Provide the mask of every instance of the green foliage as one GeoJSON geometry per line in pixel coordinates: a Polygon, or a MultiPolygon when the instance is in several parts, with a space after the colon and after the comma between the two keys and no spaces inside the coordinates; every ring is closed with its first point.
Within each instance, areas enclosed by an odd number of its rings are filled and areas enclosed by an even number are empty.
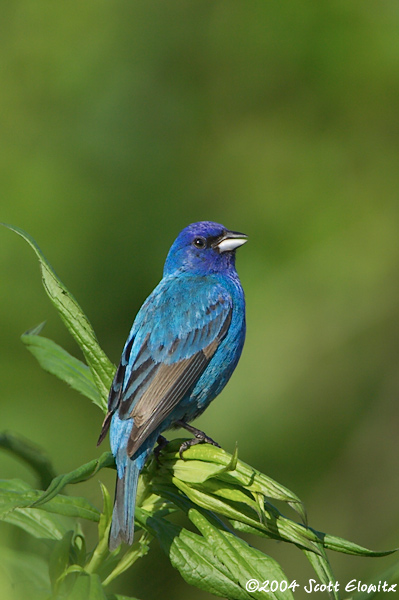
{"type": "Polygon", "coordinates": [[[39,335],[45,324],[42,324],[37,327],[24,333],[21,337],[21,339],[28,349],[38,361],[41,367],[48,372],[56,376],[67,383],[74,389],[90,399],[104,411],[104,402],[95,383],[92,372],[88,366],[81,361],[71,355],[53,341],[39,335]]]}
{"type": "MultiPolygon", "coordinates": [[[[1,493],[0,518],[5,522],[10,523],[27,531],[30,535],[40,539],[46,539],[57,540],[61,539],[66,532],[66,526],[63,520],[58,518],[55,514],[48,514],[48,511],[42,511],[29,507],[29,498],[30,494],[38,494],[34,491],[32,492],[30,487],[26,482],[16,480],[1,481],[1,493]]],[[[62,500],[57,504],[59,508],[62,504],[62,500]]]]}
{"type": "Polygon", "coordinates": [[[36,506],[46,503],[60,493],[67,484],[78,483],[86,480],[95,475],[103,467],[114,467],[114,460],[112,454],[109,452],[105,452],[98,459],[94,459],[88,463],[80,467],[69,473],[60,475],[54,478],[45,492],[39,495],[34,504],[36,506]]]}
{"type": "MultiPolygon", "coordinates": [[[[44,289],[52,302],[65,325],[78,344],[85,357],[102,400],[102,408],[105,413],[108,393],[114,371],[114,367],[100,347],[91,324],[76,300],[59,279],[33,238],[17,227],[1,223],[18,234],[30,245],[38,257],[41,270],[44,289]]],[[[80,377],[66,377],[68,384],[73,380],[78,384],[80,377]]],[[[63,380],[67,371],[68,363],[65,367],[63,380]]]]}
{"type": "MultiPolygon", "coordinates": [[[[285,487],[238,459],[237,449],[233,456],[219,448],[207,445],[191,447],[181,460],[178,453],[181,440],[169,442],[158,463],[154,458],[145,468],[140,479],[135,517],[141,532],[140,539],[127,549],[120,547],[109,553],[108,537],[112,516],[112,502],[106,487],[102,484],[103,508],[101,512],[84,497],[61,494],[67,485],[79,483],[95,476],[104,468],[115,468],[112,454],[108,452],[68,473],[55,476],[50,462],[40,449],[16,436],[3,433],[0,444],[32,467],[41,483],[46,483],[46,491],[35,489],[22,480],[0,480],[0,519],[21,529],[45,543],[47,560],[11,550],[4,558],[12,577],[26,569],[33,590],[31,598],[86,600],[122,600],[127,597],[107,593],[107,586],[148,552],[152,539],[157,539],[172,564],[188,583],[213,594],[235,600],[261,599],[293,599],[291,590],[268,592],[246,588],[248,580],[286,582],[287,578],[277,562],[239,537],[237,531],[293,544],[305,554],[322,584],[336,581],[325,550],[367,557],[384,556],[395,551],[375,552],[338,537],[320,532],[308,526],[305,508],[299,498],[285,487]],[[97,523],[97,544],[89,550],[78,519],[97,523]],[[196,531],[171,522],[167,517],[174,512],[182,514],[196,531]],[[275,501],[292,509],[302,522],[286,517],[270,501],[275,501]]],[[[50,340],[40,337],[41,326],[24,334],[22,339],[43,368],[63,380],[104,410],[107,392],[114,368],[99,346],[91,325],[76,301],[60,281],[32,238],[19,229],[8,226],[28,242],[39,257],[45,290],[84,354],[87,366],[50,340]]],[[[397,570],[391,570],[390,577],[397,577],[397,570]]],[[[338,599],[338,592],[331,591],[331,597],[338,599]]],[[[363,593],[358,600],[366,600],[363,593]]]]}
{"type": "MultiPolygon", "coordinates": [[[[23,514],[29,514],[32,510],[37,517],[37,500],[43,494],[38,490],[32,490],[28,484],[19,480],[0,480],[1,499],[0,514],[4,519],[15,514],[15,507],[26,512],[23,514]]],[[[96,522],[98,522],[100,517],[99,511],[90,503],[84,498],[72,498],[58,494],[49,500],[39,505],[40,510],[61,515],[75,517],[79,517],[96,522]]]]}

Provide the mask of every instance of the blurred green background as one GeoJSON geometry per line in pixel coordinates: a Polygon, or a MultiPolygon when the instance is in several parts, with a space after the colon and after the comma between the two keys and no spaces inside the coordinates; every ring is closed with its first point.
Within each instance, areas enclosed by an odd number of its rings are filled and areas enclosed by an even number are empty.
{"type": "MultiPolygon", "coordinates": [[[[116,363],[139,305],[160,279],[167,250],[180,229],[195,220],[214,220],[249,234],[250,242],[238,254],[238,270],[246,292],[248,331],[243,357],[228,387],[196,423],[231,452],[238,440],[239,456],[296,492],[307,505],[310,525],[379,550],[398,546],[399,288],[398,188],[399,184],[399,4],[395,1],[253,2],[219,1],[95,1],[61,3],[20,0],[3,4],[0,26],[0,219],[23,228],[35,238],[65,284],[77,298],[91,320],[104,350],[116,363]]],[[[41,287],[38,263],[29,247],[11,231],[0,229],[1,427],[24,434],[48,450],[58,472],[68,471],[100,454],[108,445],[95,449],[102,416],[87,400],[41,370],[19,341],[21,332],[47,319],[45,335],[80,355],[41,287]]],[[[142,598],[204,599],[212,597],[188,587],[156,546],[113,589],[142,598]]],[[[252,538],[251,542],[278,559],[289,577],[303,583],[313,574],[302,554],[294,547],[252,538]]],[[[330,555],[337,579],[343,583],[380,572],[397,558],[371,560],[330,555]]],[[[0,455],[0,477],[33,477],[18,463],[4,453],[0,455]]],[[[22,549],[29,543],[21,532],[5,527],[1,542],[22,549]]],[[[79,489],[101,507],[97,480],[79,489]]],[[[99,478],[113,489],[113,473],[102,472],[99,478]]]]}

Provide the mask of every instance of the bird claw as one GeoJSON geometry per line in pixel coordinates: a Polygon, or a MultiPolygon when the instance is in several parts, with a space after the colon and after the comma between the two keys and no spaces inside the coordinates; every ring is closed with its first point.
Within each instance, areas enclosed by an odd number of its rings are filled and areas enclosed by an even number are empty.
{"type": "Polygon", "coordinates": [[[179,453],[180,459],[185,460],[183,456],[183,452],[185,452],[190,447],[198,444],[207,443],[220,448],[220,445],[202,431],[197,429],[195,432],[195,437],[191,439],[184,441],[181,445],[179,449],[179,453]]]}
{"type": "Polygon", "coordinates": [[[169,440],[167,440],[164,436],[160,435],[159,435],[157,439],[157,445],[154,450],[154,455],[159,466],[160,462],[160,454],[163,449],[169,444],[169,440]]]}

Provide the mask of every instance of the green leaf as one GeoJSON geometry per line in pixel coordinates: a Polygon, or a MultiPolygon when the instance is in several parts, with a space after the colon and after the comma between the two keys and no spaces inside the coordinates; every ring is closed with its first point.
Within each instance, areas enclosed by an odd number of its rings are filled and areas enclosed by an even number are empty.
{"type": "Polygon", "coordinates": [[[219,528],[204,516],[202,512],[192,509],[188,511],[189,517],[204,535],[200,535],[173,524],[155,515],[150,515],[138,507],[136,511],[136,519],[141,526],[151,532],[159,541],[161,546],[169,557],[173,566],[178,569],[184,579],[190,584],[216,595],[237,600],[277,598],[288,600],[292,597],[289,591],[281,595],[269,595],[264,592],[249,592],[244,588],[247,580],[258,576],[260,582],[271,577],[277,579],[286,580],[285,576],[275,561],[266,555],[251,547],[243,541],[224,529],[221,523],[219,528]]]}
{"type": "Polygon", "coordinates": [[[209,478],[214,477],[220,474],[225,470],[225,466],[215,463],[214,463],[191,459],[191,460],[186,459],[184,460],[175,460],[169,461],[163,460],[162,465],[169,469],[175,477],[187,483],[202,483],[208,480],[209,478]]]}
{"type": "Polygon", "coordinates": [[[304,523],[308,522],[306,512],[302,502],[295,494],[280,484],[238,459],[237,451],[232,455],[220,448],[207,444],[193,446],[184,453],[184,460],[180,459],[178,451],[183,440],[179,439],[171,441],[162,454],[161,473],[166,469],[173,472],[174,477],[186,483],[193,484],[200,483],[205,485],[202,489],[206,489],[206,483],[213,478],[234,486],[239,486],[254,494],[261,494],[269,498],[286,502],[299,514],[304,523]]]}
{"type": "MultiPolygon", "coordinates": [[[[98,525],[98,543],[92,554],[90,559],[85,568],[86,572],[91,573],[97,572],[99,569],[109,557],[108,540],[112,517],[112,508],[113,510],[111,499],[105,486],[100,482],[103,498],[103,511],[101,514],[98,525]]],[[[119,556],[119,552],[114,552],[112,556],[119,556]]]]}
{"type": "Polygon", "coordinates": [[[43,369],[69,384],[74,389],[90,399],[96,405],[103,409],[103,401],[97,388],[90,368],[81,361],[71,355],[65,350],[53,341],[30,332],[27,332],[21,336],[21,339],[28,349],[35,357],[43,369]]]}
{"type": "MultiPolygon", "coordinates": [[[[256,579],[261,583],[266,580],[282,582],[287,581],[287,578],[276,561],[267,555],[252,547],[232,533],[216,527],[199,511],[195,509],[190,509],[188,515],[190,519],[214,550],[216,556],[229,570],[232,577],[236,577],[241,587],[245,590],[245,585],[249,579],[256,579]]],[[[287,600],[293,600],[293,596],[290,590],[279,591],[273,592],[257,592],[253,597],[287,600]]]]}
{"type": "Polygon", "coordinates": [[[251,597],[242,591],[237,583],[231,580],[227,569],[221,564],[215,560],[212,550],[202,537],[183,528],[149,514],[137,507],[135,512],[136,520],[140,525],[150,531],[157,539],[173,565],[188,583],[211,593],[238,600],[246,600],[251,597]]]}
{"type": "Polygon", "coordinates": [[[278,509],[264,499],[272,497],[287,502],[306,520],[306,512],[300,500],[291,492],[239,460],[236,451],[233,456],[221,449],[206,444],[192,447],[184,455],[184,460],[179,459],[178,451],[182,440],[173,440],[163,453],[160,466],[154,461],[147,471],[152,478],[152,488],[154,492],[173,501],[171,483],[195,504],[228,518],[231,524],[239,531],[291,542],[320,556],[319,562],[314,557],[314,564],[319,570],[323,568],[325,557],[323,547],[337,551],[360,556],[383,556],[396,550],[378,552],[369,550],[346,540],[316,531],[285,517],[278,509]]]}
{"type": "Polygon", "coordinates": [[[146,530],[139,540],[139,541],[131,545],[122,558],[120,558],[116,566],[103,582],[103,586],[105,587],[134,564],[139,558],[141,558],[147,554],[149,550],[149,544],[152,538],[152,537],[146,530]]]}
{"type": "Polygon", "coordinates": [[[29,485],[22,481],[14,479],[15,480],[2,480],[0,483],[0,519],[6,522],[17,526],[33,536],[39,538],[56,540],[62,538],[67,530],[63,520],[38,509],[24,508],[19,507],[19,505],[28,503],[28,500],[22,500],[25,494],[29,493],[31,489],[29,485]]]}
{"type": "Polygon", "coordinates": [[[74,533],[72,530],[68,530],[62,539],[55,543],[49,559],[49,573],[50,579],[53,589],[55,589],[57,582],[64,572],[65,572],[69,565],[71,545],[74,533]]]}
{"type": "Polygon", "coordinates": [[[336,582],[336,580],[326,554],[321,543],[319,549],[320,553],[318,554],[304,549],[304,553],[308,559],[315,571],[320,580],[321,583],[327,585],[332,584],[332,589],[327,591],[328,595],[334,600],[339,600],[340,597],[338,591],[335,590],[334,585],[336,582]]]}
{"type": "MultiPolygon", "coordinates": [[[[228,483],[223,480],[212,479],[203,484],[199,484],[192,487],[199,490],[225,499],[232,502],[241,502],[254,510],[259,515],[259,521],[261,517],[260,512],[263,508],[259,506],[259,501],[255,500],[257,496],[247,491],[247,489],[236,484],[228,483]]],[[[262,500],[263,502],[263,495],[262,500]]]]}
{"type": "MultiPolygon", "coordinates": [[[[70,496],[65,496],[58,494],[57,496],[46,503],[40,505],[38,509],[48,512],[71,517],[77,517],[94,522],[98,522],[100,517],[100,511],[85,498],[84,497],[70,496]]],[[[36,499],[39,494],[35,494],[36,499]]]]}
{"type": "Polygon", "coordinates": [[[67,596],[68,600],[107,600],[105,593],[98,575],[81,572],[75,581],[72,589],[67,596]]]}
{"type": "Polygon", "coordinates": [[[52,267],[33,238],[25,232],[19,228],[2,222],[1,224],[18,234],[31,246],[39,259],[43,283],[46,292],[59,313],[62,320],[80,347],[91,370],[102,400],[102,409],[106,413],[108,393],[115,369],[99,345],[93,329],[88,319],[75,299],[57,276],[52,267]]]}
{"type": "MultiPolygon", "coordinates": [[[[238,556],[232,555],[230,563],[230,570],[233,576],[238,573],[237,568],[243,568],[242,579],[242,583],[245,585],[249,579],[256,579],[259,583],[259,588],[265,579],[274,580],[282,583],[282,588],[275,592],[263,590],[253,590],[254,597],[262,597],[266,594],[270,597],[281,596],[282,599],[291,598],[291,591],[289,588],[285,589],[284,583],[287,579],[277,562],[272,558],[253,548],[247,544],[228,529],[221,520],[212,513],[208,511],[199,510],[185,497],[179,493],[173,495],[173,500],[178,507],[183,511],[201,532],[209,543],[212,538],[222,540],[227,544],[226,548],[231,552],[231,544],[237,550],[238,556]],[[242,557],[249,559],[244,563],[240,562],[242,557]],[[260,596],[254,593],[259,591],[262,595],[260,596]],[[236,566],[238,561],[239,567],[236,566]],[[259,564],[258,571],[256,569],[259,564]]],[[[220,559],[223,564],[227,566],[228,557],[220,555],[220,559]]],[[[217,548],[211,543],[215,557],[217,554],[217,548]]]]}
{"type": "Polygon", "coordinates": [[[10,452],[23,461],[36,472],[39,477],[39,487],[45,489],[50,483],[55,476],[55,471],[49,458],[42,448],[41,448],[29,440],[18,434],[9,432],[4,432],[0,434],[0,447],[10,452]]]}
{"type": "Polygon", "coordinates": [[[385,551],[377,551],[371,550],[349,541],[339,537],[315,531],[322,540],[324,547],[335,551],[352,555],[368,557],[383,557],[395,552],[399,549],[397,548],[385,551]]]}
{"type": "Polygon", "coordinates": [[[71,562],[80,566],[83,567],[86,561],[86,555],[87,557],[86,548],[86,541],[84,536],[81,530],[79,523],[76,523],[74,536],[72,542],[71,553],[72,557],[71,562]]]}
{"type": "Polygon", "coordinates": [[[108,536],[109,526],[112,519],[113,503],[106,487],[100,482],[103,500],[103,511],[102,511],[98,526],[98,535],[99,541],[108,536]]]}
{"type": "MultiPolygon", "coordinates": [[[[187,507],[196,505],[221,516],[226,517],[237,530],[293,543],[304,551],[321,582],[327,585],[336,582],[324,548],[361,556],[382,556],[394,551],[375,552],[343,539],[316,531],[283,516],[273,505],[266,501],[262,492],[255,490],[254,482],[260,482],[263,476],[255,474],[251,482],[241,480],[228,470],[219,470],[221,454],[223,462],[228,465],[227,457],[217,449],[207,449],[207,457],[212,459],[211,468],[205,462],[205,456],[197,450],[189,455],[195,454],[195,458],[188,458],[184,466],[174,455],[166,459],[166,469],[157,469],[155,461],[148,471],[148,475],[153,474],[152,485],[153,491],[172,502],[187,512],[187,507]],[[194,474],[190,474],[190,467],[193,462],[194,474]],[[185,481],[175,476],[177,472],[185,481]],[[219,465],[215,464],[219,459],[219,465]],[[201,457],[202,461],[197,460],[201,457]]],[[[337,599],[338,595],[332,584],[329,593],[331,598],[337,599]]],[[[241,464],[237,459],[234,471],[239,471],[241,464]]]]}
{"type": "Polygon", "coordinates": [[[18,480],[0,480],[0,518],[5,519],[12,510],[17,509],[35,510],[39,510],[71,517],[78,517],[97,522],[100,517],[100,512],[89,501],[82,497],[64,496],[59,494],[52,498],[44,504],[38,505],[38,508],[31,508],[42,495],[40,491],[31,489],[28,485],[18,480]]]}
{"type": "Polygon", "coordinates": [[[1,519],[6,522],[21,528],[34,537],[42,539],[51,539],[56,540],[62,538],[66,531],[65,525],[54,515],[50,515],[47,513],[38,509],[33,509],[15,508],[14,510],[2,516],[1,519]]]}
{"type": "MultiPolygon", "coordinates": [[[[319,539],[315,533],[304,526],[282,516],[276,508],[267,503],[267,510],[263,508],[263,515],[260,516],[255,510],[252,510],[242,502],[236,502],[221,498],[214,494],[208,492],[204,492],[196,487],[190,486],[175,478],[172,479],[173,484],[187,496],[194,504],[228,518],[233,523],[238,521],[250,526],[259,531],[258,535],[262,535],[276,539],[290,542],[318,553],[319,539]]],[[[161,485],[157,484],[153,487],[160,495],[164,495],[168,490],[161,485]]]]}
{"type": "Polygon", "coordinates": [[[86,480],[96,475],[99,470],[106,467],[110,468],[114,468],[115,466],[114,458],[111,452],[105,452],[100,457],[89,462],[66,474],[62,474],[53,479],[53,480],[45,492],[34,502],[33,506],[39,506],[47,502],[62,491],[67,484],[75,484],[86,480]]]}

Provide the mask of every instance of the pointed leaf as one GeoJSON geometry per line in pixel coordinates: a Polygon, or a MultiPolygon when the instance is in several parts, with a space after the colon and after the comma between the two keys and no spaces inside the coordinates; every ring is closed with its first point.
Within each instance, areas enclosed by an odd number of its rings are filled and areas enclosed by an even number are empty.
{"type": "Polygon", "coordinates": [[[202,537],[181,527],[147,513],[140,508],[136,508],[135,516],[137,521],[141,526],[149,531],[158,539],[161,546],[169,558],[173,566],[178,570],[187,583],[214,594],[228,598],[233,598],[237,600],[247,600],[252,597],[232,579],[228,570],[223,564],[215,560],[212,550],[202,537]]]}
{"type": "Polygon", "coordinates": [[[284,585],[287,579],[277,562],[268,556],[250,546],[231,532],[219,518],[211,512],[197,509],[192,502],[181,494],[175,494],[171,493],[170,496],[173,501],[190,519],[209,542],[218,540],[222,542],[222,554],[219,555],[216,546],[211,543],[212,551],[215,556],[220,556],[223,565],[230,568],[233,575],[237,577],[237,562],[242,570],[242,581],[245,585],[251,578],[253,583],[260,583],[251,588],[255,597],[263,597],[267,593],[269,598],[275,594],[283,599],[292,598],[290,589],[284,585]],[[262,584],[266,579],[281,582],[281,588],[273,592],[262,589],[262,584]],[[238,556],[234,555],[236,549],[238,556]]]}
{"type": "Polygon", "coordinates": [[[172,471],[174,476],[187,483],[202,483],[206,481],[210,478],[216,476],[224,471],[225,467],[219,464],[209,462],[194,460],[177,460],[175,461],[162,462],[164,466],[172,471]]]}
{"type": "Polygon", "coordinates": [[[43,285],[50,299],[58,311],[62,320],[80,347],[91,370],[102,400],[102,409],[106,412],[108,392],[115,368],[100,347],[91,324],[76,300],[60,280],[35,241],[31,236],[19,228],[8,224],[1,224],[18,234],[30,245],[38,257],[42,274],[43,285]]]}
{"type": "MultiPolygon", "coordinates": [[[[89,573],[94,573],[98,571],[101,566],[103,566],[105,562],[110,556],[108,545],[108,541],[112,518],[112,512],[113,508],[110,496],[105,486],[100,482],[103,498],[103,512],[101,513],[98,525],[98,542],[89,561],[86,565],[85,570],[89,573]]],[[[115,552],[111,555],[118,558],[119,561],[120,548],[117,548],[115,552]]]]}
{"type": "MultiPolygon", "coordinates": [[[[30,488],[26,483],[19,480],[0,480],[0,518],[5,520],[14,509],[26,509],[24,513],[29,514],[29,510],[34,510],[35,515],[37,509],[32,507],[36,500],[41,497],[41,492],[30,488]]],[[[58,494],[47,502],[38,506],[39,510],[71,517],[78,517],[97,522],[100,517],[100,513],[97,508],[84,498],[80,497],[66,496],[58,494]]]]}
{"type": "Polygon", "coordinates": [[[49,574],[51,583],[53,588],[59,578],[69,566],[69,562],[70,552],[73,535],[73,530],[68,530],[62,539],[55,543],[49,559],[49,574]]]}
{"type": "Polygon", "coordinates": [[[94,522],[98,522],[100,517],[100,511],[85,498],[84,497],[66,496],[58,494],[57,496],[49,501],[38,506],[38,509],[48,512],[71,517],[79,517],[94,522]]]}
{"type": "Polygon", "coordinates": [[[326,589],[328,594],[332,600],[339,600],[340,597],[338,592],[335,587],[336,580],[324,549],[320,543],[319,550],[319,554],[307,550],[303,550],[308,559],[315,571],[321,583],[329,587],[326,589]]]}
{"type": "Polygon", "coordinates": [[[72,546],[71,551],[72,557],[71,562],[80,566],[83,567],[86,561],[86,555],[87,557],[86,548],[86,541],[84,536],[81,530],[79,522],[75,526],[75,531],[74,536],[72,542],[72,546]]]}
{"type": "Polygon", "coordinates": [[[29,350],[35,357],[43,369],[69,384],[74,389],[90,399],[96,405],[103,409],[103,401],[97,388],[91,370],[84,363],[71,355],[60,346],[50,339],[37,335],[33,335],[28,332],[20,337],[29,350]]]}
{"type": "Polygon", "coordinates": [[[319,532],[316,532],[322,540],[325,548],[339,552],[358,556],[373,557],[383,557],[395,552],[399,549],[397,548],[385,551],[377,551],[371,550],[339,537],[319,532]]]}
{"type": "MultiPolygon", "coordinates": [[[[217,513],[233,521],[240,521],[255,528],[268,537],[288,541],[318,553],[318,537],[313,531],[293,521],[282,516],[276,508],[267,503],[268,510],[264,511],[265,515],[265,519],[260,519],[258,514],[254,511],[252,511],[242,503],[237,503],[219,498],[215,495],[209,493],[205,493],[193,486],[188,485],[175,478],[171,479],[178,489],[184,492],[190,500],[199,506],[217,513]]],[[[163,492],[162,487],[157,485],[154,489],[162,495],[163,492]]]]}
{"type": "MultiPolygon", "coordinates": [[[[261,583],[266,580],[275,581],[279,583],[286,582],[287,578],[277,562],[269,556],[250,546],[240,538],[229,532],[217,527],[207,520],[203,513],[195,509],[190,509],[188,515],[192,522],[199,530],[213,549],[216,556],[229,570],[232,576],[236,578],[242,588],[246,591],[246,583],[252,579],[256,579],[261,583]]],[[[274,592],[262,591],[250,594],[254,597],[285,600],[293,600],[293,595],[289,589],[281,591],[279,589],[274,592]]]]}
{"type": "Polygon", "coordinates": [[[68,595],[68,600],[107,600],[105,593],[98,575],[92,574],[80,573],[75,582],[72,589],[68,595]]]}
{"type": "Polygon", "coordinates": [[[187,483],[203,483],[213,477],[233,485],[239,485],[253,493],[260,493],[269,498],[286,502],[299,514],[304,523],[308,522],[304,505],[297,496],[285,487],[248,465],[237,458],[237,451],[232,455],[220,448],[207,444],[193,446],[184,453],[184,460],[179,459],[178,451],[183,440],[178,439],[170,442],[162,455],[161,474],[163,469],[172,470],[174,476],[187,483]],[[194,462],[193,473],[189,466],[194,462]]]}
{"type": "Polygon", "coordinates": [[[56,516],[47,513],[38,509],[31,509],[15,508],[14,510],[2,516],[2,520],[6,522],[14,525],[24,530],[34,537],[39,538],[58,540],[61,539],[66,532],[66,528],[62,521],[56,516]]]}
{"type": "Polygon", "coordinates": [[[47,502],[62,491],[67,484],[75,484],[86,480],[92,477],[101,469],[106,467],[113,468],[115,467],[114,457],[111,452],[105,452],[100,457],[89,462],[69,473],[60,475],[55,478],[44,493],[34,502],[33,506],[39,506],[44,503],[47,502]]]}
{"type": "Polygon", "coordinates": [[[149,544],[152,538],[152,536],[146,531],[145,531],[138,542],[131,545],[122,558],[119,557],[119,561],[113,570],[103,582],[103,586],[107,586],[112,581],[128,569],[140,558],[146,555],[149,550],[149,544]]]}
{"type": "Polygon", "coordinates": [[[113,503],[108,492],[107,488],[100,482],[103,500],[103,511],[101,514],[98,526],[98,533],[99,541],[101,541],[107,534],[112,517],[113,503]]]}
{"type": "Polygon", "coordinates": [[[188,510],[189,517],[200,530],[203,535],[199,535],[171,523],[154,515],[149,515],[141,509],[136,508],[136,520],[145,528],[158,538],[161,545],[170,559],[173,566],[178,569],[184,579],[190,584],[216,595],[237,600],[280,598],[286,600],[292,598],[289,590],[283,594],[279,592],[268,594],[262,591],[247,591],[245,586],[248,580],[258,576],[260,582],[270,578],[280,581],[287,579],[276,562],[268,556],[253,548],[229,532],[225,530],[220,522],[220,528],[210,520],[206,518],[202,512],[192,509],[188,510]]]}

